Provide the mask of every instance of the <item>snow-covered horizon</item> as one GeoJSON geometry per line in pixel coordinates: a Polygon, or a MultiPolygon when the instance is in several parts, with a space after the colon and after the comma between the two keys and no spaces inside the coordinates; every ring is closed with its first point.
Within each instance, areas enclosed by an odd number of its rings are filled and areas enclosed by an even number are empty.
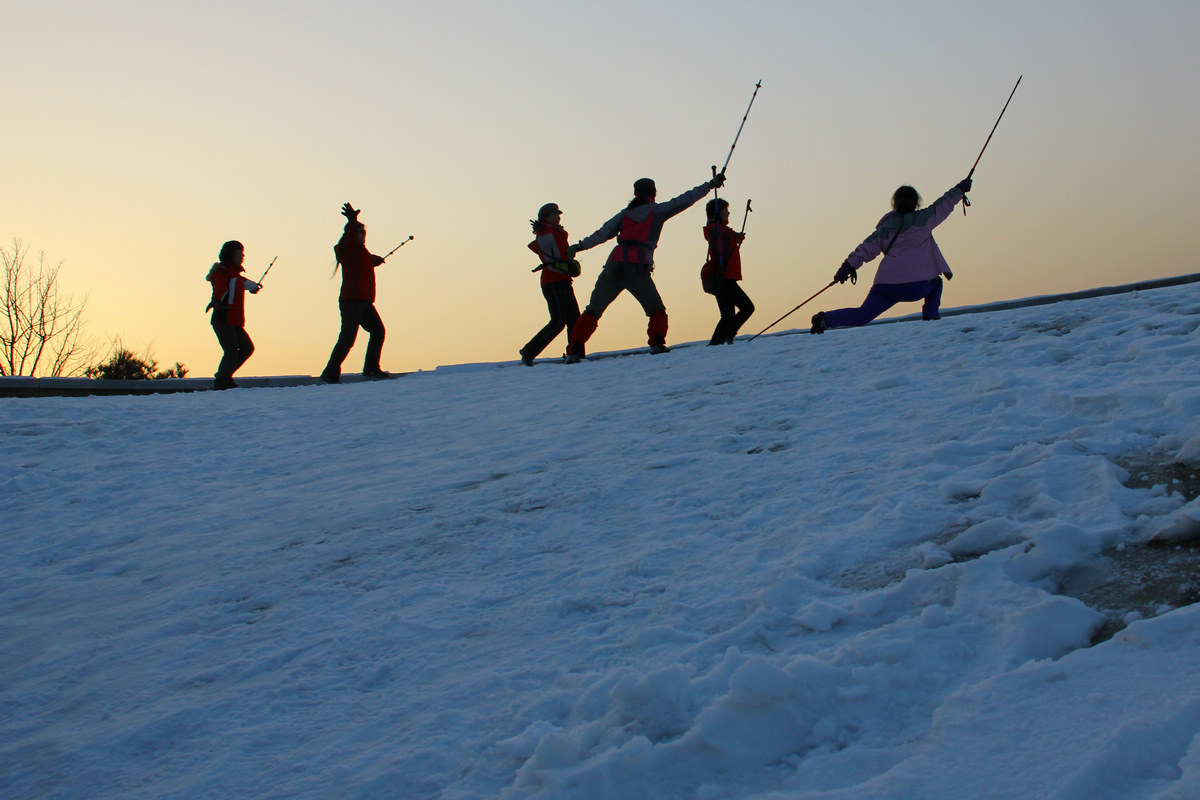
{"type": "Polygon", "coordinates": [[[1195,605],[1106,606],[1099,601],[1119,553],[1142,552],[1153,535],[1194,536],[1200,503],[1171,481],[1137,480],[1132,465],[1188,470],[1200,466],[1200,283],[942,320],[909,322],[579,364],[441,369],[378,383],[159,396],[0,400],[4,525],[0,538],[0,796],[7,798],[787,798],[1200,798],[1200,612],[1195,605]]]}

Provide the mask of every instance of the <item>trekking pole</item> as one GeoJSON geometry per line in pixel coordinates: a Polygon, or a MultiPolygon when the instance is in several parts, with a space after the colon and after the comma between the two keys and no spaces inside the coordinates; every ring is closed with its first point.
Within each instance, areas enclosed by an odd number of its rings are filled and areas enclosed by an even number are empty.
{"type": "MultiPolygon", "coordinates": [[[[1020,75],[996,122],[988,136],[983,147],[980,152],[967,177],[969,180],[972,176],[995,131],[1019,85],[1024,75],[1020,75]]],[[[964,193],[963,202],[963,213],[966,214],[966,210],[971,204],[964,193]]]]}
{"type": "Polygon", "coordinates": [[[264,272],[263,275],[258,282],[261,285],[267,274],[277,259],[277,255],[270,263],[267,268],[264,272]]]}
{"type": "Polygon", "coordinates": [[[832,281],[826,286],[803,302],[798,305],[781,317],[756,334],[747,341],[752,341],[773,327],[825,291],[835,285],[836,281],[832,281]]]}
{"type": "Polygon", "coordinates": [[[744,234],[749,213],[752,211],[751,205],[751,201],[752,200],[748,199],[746,205],[745,213],[740,233],[744,235],[744,234]]]}
{"type": "Polygon", "coordinates": [[[731,158],[745,123],[758,91],[761,86],[761,79],[756,84],[752,97],[742,121],[739,127],[729,153],[721,170],[722,174],[725,171],[731,158]]]}
{"type": "Polygon", "coordinates": [[[383,258],[384,261],[409,241],[413,240],[414,237],[411,235],[406,239],[399,245],[398,245],[386,254],[383,258]]]}

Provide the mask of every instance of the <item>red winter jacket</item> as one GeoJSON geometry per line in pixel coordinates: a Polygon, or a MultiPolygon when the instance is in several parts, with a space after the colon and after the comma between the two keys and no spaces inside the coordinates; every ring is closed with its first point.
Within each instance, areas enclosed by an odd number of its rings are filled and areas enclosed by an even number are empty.
{"type": "Polygon", "coordinates": [[[726,224],[712,223],[703,228],[705,238],[709,245],[707,259],[701,271],[701,277],[703,281],[723,278],[740,281],[742,277],[740,258],[740,247],[745,235],[734,231],[726,224]]]}
{"type": "Polygon", "coordinates": [[[241,327],[245,325],[244,302],[246,288],[257,290],[258,284],[244,278],[242,265],[232,266],[218,262],[213,265],[207,277],[212,286],[212,324],[224,324],[241,327]]]}
{"type": "Polygon", "coordinates": [[[537,238],[528,245],[529,249],[540,256],[543,266],[541,273],[541,286],[562,281],[572,282],[571,276],[556,265],[567,257],[568,247],[568,233],[560,226],[550,226],[542,225],[537,233],[537,238]]]}
{"type": "Polygon", "coordinates": [[[384,262],[382,257],[370,253],[365,246],[353,241],[344,235],[334,248],[337,260],[341,266],[343,278],[339,299],[367,300],[373,303],[376,298],[375,268],[384,262]]]}

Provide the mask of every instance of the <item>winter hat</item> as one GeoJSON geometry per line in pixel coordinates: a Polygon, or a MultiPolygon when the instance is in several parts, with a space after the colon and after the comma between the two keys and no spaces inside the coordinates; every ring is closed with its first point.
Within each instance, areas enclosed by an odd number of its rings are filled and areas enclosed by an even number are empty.
{"type": "Polygon", "coordinates": [[[656,187],[654,181],[649,178],[641,178],[634,182],[633,187],[635,196],[642,197],[648,197],[656,194],[656,187]]]}
{"type": "Polygon", "coordinates": [[[561,213],[559,206],[554,202],[544,204],[538,211],[537,220],[542,221],[549,216],[556,213],[561,213]]]}

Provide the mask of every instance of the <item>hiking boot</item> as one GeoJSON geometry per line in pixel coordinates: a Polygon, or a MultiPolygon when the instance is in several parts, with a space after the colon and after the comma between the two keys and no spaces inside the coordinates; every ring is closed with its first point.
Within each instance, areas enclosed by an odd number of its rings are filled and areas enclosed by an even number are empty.
{"type": "Polygon", "coordinates": [[[523,349],[519,351],[520,361],[526,366],[532,367],[534,365],[534,361],[533,357],[527,355],[525,350],[523,349]]]}
{"type": "Polygon", "coordinates": [[[567,352],[564,356],[565,363],[570,364],[574,364],[578,363],[582,360],[582,356],[580,354],[573,352],[567,352]]]}
{"type": "Polygon", "coordinates": [[[364,378],[379,379],[384,379],[390,377],[390,373],[384,370],[375,367],[374,369],[364,370],[362,374],[364,378]]]}
{"type": "Polygon", "coordinates": [[[819,312],[812,317],[811,322],[810,334],[823,334],[827,329],[827,325],[824,312],[819,312]]]}
{"type": "Polygon", "coordinates": [[[670,352],[670,348],[663,344],[657,344],[657,343],[650,346],[649,351],[652,354],[658,354],[670,352]]]}
{"type": "Polygon", "coordinates": [[[323,381],[328,384],[340,384],[340,373],[329,372],[328,370],[321,373],[319,377],[323,381]]]}

